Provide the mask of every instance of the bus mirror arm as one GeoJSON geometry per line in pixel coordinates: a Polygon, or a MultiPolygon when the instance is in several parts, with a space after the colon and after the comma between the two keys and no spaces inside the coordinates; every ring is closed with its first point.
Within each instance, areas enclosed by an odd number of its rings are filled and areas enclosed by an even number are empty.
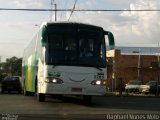
{"type": "Polygon", "coordinates": [[[104,31],[104,35],[107,35],[108,37],[109,43],[109,47],[110,49],[114,49],[115,48],[115,44],[114,37],[112,33],[108,31],[104,31]]]}
{"type": "Polygon", "coordinates": [[[42,46],[45,47],[46,45],[46,43],[42,43],[42,46]]]}

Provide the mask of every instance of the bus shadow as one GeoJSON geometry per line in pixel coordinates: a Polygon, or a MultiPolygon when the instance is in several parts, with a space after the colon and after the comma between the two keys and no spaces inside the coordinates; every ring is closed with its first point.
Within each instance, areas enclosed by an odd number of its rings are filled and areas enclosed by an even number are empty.
{"type": "Polygon", "coordinates": [[[72,96],[70,96],[66,95],[68,96],[64,95],[66,96],[60,95],[50,95],[52,96],[47,96],[47,98],[45,102],[53,102],[54,104],[55,100],[57,100],[61,103],[69,103],[81,105],[86,105],[83,101],[82,97],[72,96]]]}

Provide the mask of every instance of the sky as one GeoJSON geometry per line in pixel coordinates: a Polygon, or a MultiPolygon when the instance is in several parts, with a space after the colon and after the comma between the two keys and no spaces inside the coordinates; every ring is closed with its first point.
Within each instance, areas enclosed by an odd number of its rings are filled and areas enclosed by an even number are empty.
{"type": "MultiPolygon", "coordinates": [[[[137,12],[133,11],[131,12],[123,11],[115,12],[111,12],[105,11],[107,12],[96,11],[98,12],[74,12],[71,17],[70,21],[86,23],[97,25],[103,27],[105,30],[110,31],[114,34],[116,46],[143,47],[158,47],[158,43],[160,42],[160,11],[147,11],[141,12],[143,11],[137,12]]],[[[22,57],[24,50],[30,42],[38,30],[40,25],[44,22],[50,21],[51,12],[42,12],[20,11],[4,11],[0,10],[0,27],[1,25],[0,34],[0,55],[2,59],[9,58],[13,56],[22,57]]],[[[128,10],[156,9],[160,10],[160,0],[77,0],[76,9],[102,9],[115,10],[113,9],[128,10]]],[[[24,8],[28,9],[32,8],[37,9],[51,9],[51,0],[0,0],[0,8],[24,8]]],[[[74,4],[75,0],[54,0],[54,3],[56,3],[58,9],[72,9],[74,4]]],[[[57,21],[68,21],[71,12],[57,12],[57,21]]],[[[52,14],[52,19],[54,22],[54,11],[52,14]]]]}

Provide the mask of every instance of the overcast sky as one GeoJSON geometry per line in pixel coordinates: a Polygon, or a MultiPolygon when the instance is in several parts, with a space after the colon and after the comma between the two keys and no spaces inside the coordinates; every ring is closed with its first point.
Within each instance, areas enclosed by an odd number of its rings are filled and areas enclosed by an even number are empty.
{"type": "MultiPolygon", "coordinates": [[[[153,47],[151,46],[157,47],[160,40],[160,11],[140,12],[126,12],[120,11],[122,12],[74,12],[70,20],[70,21],[74,21],[86,23],[93,24],[101,26],[106,30],[110,31],[114,34],[115,38],[116,46],[130,46],[153,47]]],[[[32,38],[36,34],[38,27],[34,25],[38,24],[39,25],[44,22],[50,21],[50,12],[38,12],[16,11],[0,11],[0,27],[1,25],[0,34],[0,55],[2,58],[15,56],[22,57],[24,49],[28,45],[32,38]]],[[[76,9],[119,9],[123,10],[128,9],[136,10],[147,9],[160,9],[160,0],[78,0],[76,5],[76,9]]],[[[50,9],[50,4],[51,0],[0,0],[0,8],[33,8],[37,9],[39,8],[46,9],[50,9]]],[[[69,8],[69,9],[73,8],[74,2],[76,0],[53,0],[57,4],[57,8],[62,9],[69,8]]],[[[58,12],[57,17],[58,21],[67,21],[70,15],[70,12],[58,12]]],[[[54,19],[54,11],[53,13],[53,21],[54,19]]]]}

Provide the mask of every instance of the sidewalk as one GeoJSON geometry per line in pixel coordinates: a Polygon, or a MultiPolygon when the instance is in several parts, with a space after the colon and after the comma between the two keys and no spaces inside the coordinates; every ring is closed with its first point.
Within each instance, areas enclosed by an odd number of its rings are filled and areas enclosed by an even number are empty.
{"type": "Polygon", "coordinates": [[[107,97],[111,96],[120,97],[120,96],[123,97],[160,97],[160,95],[148,94],[149,95],[138,93],[130,93],[122,92],[122,94],[121,96],[119,92],[108,92],[104,95],[107,97]]]}

